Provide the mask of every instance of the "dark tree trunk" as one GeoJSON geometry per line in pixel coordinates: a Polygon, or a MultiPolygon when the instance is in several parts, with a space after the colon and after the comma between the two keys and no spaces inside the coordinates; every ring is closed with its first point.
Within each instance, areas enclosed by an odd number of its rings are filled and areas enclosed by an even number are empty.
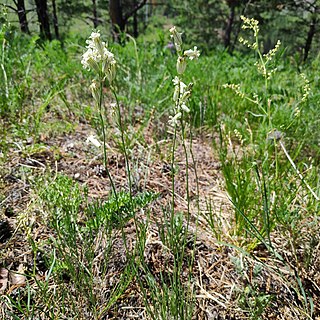
{"type": "MultiPolygon", "coordinates": [[[[133,35],[136,39],[138,36],[138,25],[137,12],[134,12],[133,17],[133,35]]],[[[137,5],[137,1],[135,0],[133,2],[135,8],[137,5]]]]}
{"type": "MultiPolygon", "coordinates": [[[[228,51],[231,55],[235,47],[238,40],[238,37],[240,33],[241,29],[241,24],[238,24],[238,26],[234,33],[233,41],[228,50],[228,51]]],[[[252,0],[246,0],[241,11],[240,17],[242,15],[244,15],[245,17],[247,9],[250,4],[252,0]]],[[[239,2],[238,3],[239,5],[239,2]]],[[[231,40],[230,41],[231,43],[231,40]]]]}
{"type": "Polygon", "coordinates": [[[48,13],[47,0],[35,0],[37,13],[38,17],[38,21],[40,26],[40,34],[41,38],[46,39],[51,41],[52,39],[51,33],[50,30],[50,26],[49,17],[48,13]]]}
{"type": "Polygon", "coordinates": [[[56,7],[56,1],[54,0],[52,0],[53,16],[53,20],[55,35],[56,39],[60,40],[59,29],[58,23],[58,19],[56,7]]]}
{"type": "Polygon", "coordinates": [[[231,49],[231,35],[233,27],[235,14],[236,2],[237,1],[228,1],[228,4],[230,9],[230,13],[228,18],[227,25],[225,33],[224,42],[224,46],[229,52],[233,51],[231,49]]]}
{"type": "Polygon", "coordinates": [[[17,7],[17,11],[20,25],[20,28],[22,32],[27,33],[29,34],[30,32],[28,27],[28,23],[27,19],[25,6],[24,1],[25,0],[17,0],[15,3],[17,7]]]}
{"type": "Polygon", "coordinates": [[[309,29],[306,41],[304,48],[304,56],[303,60],[306,61],[307,59],[312,46],[312,42],[315,34],[316,32],[316,28],[317,20],[315,16],[314,16],[311,21],[310,26],[309,24],[309,29]]]}
{"type": "Polygon", "coordinates": [[[117,34],[120,32],[118,31],[123,32],[125,29],[125,21],[123,17],[123,16],[122,8],[120,0],[110,0],[109,3],[109,12],[113,30],[114,33],[117,34]]]}
{"type": "MultiPolygon", "coordinates": [[[[147,0],[141,0],[138,4],[136,0],[134,2],[134,4],[132,10],[129,10],[124,16],[123,12],[123,8],[121,4],[121,0],[109,0],[109,13],[115,38],[119,37],[117,33],[125,31],[125,27],[129,18],[133,16],[134,17],[138,10],[139,10],[146,4],[147,0]]],[[[136,34],[138,33],[138,29],[137,27],[138,23],[137,21],[137,17],[133,19],[135,20],[136,18],[136,28],[135,25],[136,30],[136,34]]]]}
{"type": "Polygon", "coordinates": [[[97,9],[96,0],[92,0],[93,16],[93,22],[94,28],[97,28],[99,24],[99,22],[97,14],[97,9]]]}

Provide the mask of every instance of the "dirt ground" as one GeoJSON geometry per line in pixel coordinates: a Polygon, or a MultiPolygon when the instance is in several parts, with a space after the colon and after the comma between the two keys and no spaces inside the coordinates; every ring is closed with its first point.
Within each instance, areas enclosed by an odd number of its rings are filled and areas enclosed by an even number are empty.
{"type": "MultiPolygon", "coordinates": [[[[194,158],[189,154],[189,181],[191,222],[189,228],[190,239],[197,233],[197,238],[194,250],[193,278],[192,283],[196,298],[194,319],[249,319],[252,311],[259,309],[259,303],[263,304],[263,298],[268,297],[271,301],[260,319],[304,319],[302,302],[295,290],[295,266],[290,269],[272,256],[261,243],[249,254],[236,248],[241,246],[241,239],[234,237],[232,206],[224,189],[220,166],[212,146],[213,137],[203,134],[191,141],[194,158]],[[210,209],[214,214],[216,227],[214,232],[208,222],[210,209]],[[198,180],[200,214],[198,210],[197,182],[198,180]]],[[[110,184],[104,170],[101,150],[86,141],[94,131],[88,124],[79,124],[73,133],[52,137],[44,136],[39,147],[33,148],[34,143],[33,139],[13,143],[5,167],[1,168],[0,177],[0,255],[0,292],[5,295],[14,295],[17,290],[26,286],[26,278],[17,274],[31,272],[36,264],[36,274],[42,280],[48,270],[41,256],[34,257],[30,241],[31,237],[34,242],[50,238],[50,230],[43,222],[34,184],[36,177],[50,175],[54,180],[59,173],[69,176],[80,184],[88,187],[90,199],[105,199],[110,192],[110,184]]],[[[171,181],[171,140],[154,141],[148,127],[144,133],[145,143],[137,143],[130,153],[134,192],[148,190],[160,193],[159,198],[152,203],[148,225],[145,258],[155,277],[163,271],[164,262],[170,260],[170,256],[161,241],[157,224],[162,213],[162,208],[169,204],[172,198],[171,181]]],[[[136,281],[132,281],[125,293],[109,312],[105,319],[147,319],[147,314],[143,304],[142,294],[136,281]]],[[[186,189],[186,163],[181,142],[177,140],[176,161],[178,166],[175,183],[176,211],[187,212],[186,189]]],[[[117,151],[116,146],[111,142],[108,146],[108,161],[111,174],[114,178],[117,190],[126,190],[127,184],[124,156],[117,151]]],[[[125,254],[120,236],[114,243],[111,262],[109,282],[99,285],[96,289],[107,293],[114,280],[121,275],[125,262],[125,254]]],[[[320,319],[319,301],[320,267],[312,272],[300,277],[303,284],[309,288],[314,300],[314,319],[320,319]]],[[[134,247],[135,239],[135,229],[133,221],[129,221],[125,228],[130,246],[134,247]]],[[[137,217],[142,220],[147,218],[140,212],[137,217]]],[[[191,254],[193,246],[187,247],[187,254],[191,254]]],[[[257,312],[256,319],[260,318],[257,312]]]]}

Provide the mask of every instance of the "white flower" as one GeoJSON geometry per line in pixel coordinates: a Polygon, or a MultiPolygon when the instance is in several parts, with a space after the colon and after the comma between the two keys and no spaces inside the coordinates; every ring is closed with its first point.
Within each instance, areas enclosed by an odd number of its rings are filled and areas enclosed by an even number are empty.
{"type": "Polygon", "coordinates": [[[81,62],[84,68],[89,70],[92,69],[93,69],[99,72],[99,69],[98,62],[100,62],[101,58],[101,56],[94,50],[90,48],[83,54],[81,62]]]}
{"type": "Polygon", "coordinates": [[[179,125],[179,124],[178,120],[181,119],[182,114],[183,113],[179,112],[174,116],[175,117],[169,116],[169,120],[168,122],[171,126],[175,126],[179,125]]]}
{"type": "Polygon", "coordinates": [[[180,93],[179,86],[180,85],[176,85],[175,88],[173,96],[173,101],[177,101],[179,98],[180,93]]]}
{"type": "Polygon", "coordinates": [[[96,139],[94,135],[90,135],[87,139],[86,142],[87,144],[91,143],[93,145],[98,148],[101,146],[101,143],[96,139]]]}
{"type": "Polygon", "coordinates": [[[89,38],[86,42],[87,43],[87,47],[88,49],[92,49],[97,51],[101,54],[99,55],[103,55],[103,49],[105,46],[105,42],[101,41],[100,35],[100,31],[96,31],[98,32],[92,32],[89,38]]]}
{"type": "Polygon", "coordinates": [[[93,40],[94,41],[95,41],[100,39],[100,31],[99,30],[96,32],[92,32],[89,38],[93,40]]]}
{"type": "Polygon", "coordinates": [[[184,83],[176,76],[172,81],[174,83],[175,87],[174,93],[173,96],[173,100],[176,101],[183,96],[184,93],[186,88],[187,88],[187,85],[184,83]]]}
{"type": "Polygon", "coordinates": [[[180,82],[180,94],[183,94],[185,90],[185,88],[188,86],[186,84],[181,81],[180,82]]]}
{"type": "Polygon", "coordinates": [[[114,54],[109,51],[105,46],[104,49],[104,57],[107,61],[108,60],[109,63],[115,63],[114,54]]]}
{"type": "Polygon", "coordinates": [[[173,82],[175,86],[179,84],[180,80],[176,75],[175,78],[171,81],[173,82]]]}
{"type": "Polygon", "coordinates": [[[200,56],[200,52],[201,51],[197,50],[197,45],[196,47],[195,45],[193,50],[191,49],[184,51],[184,56],[188,57],[191,60],[196,59],[200,56]]]}
{"type": "Polygon", "coordinates": [[[184,112],[189,113],[190,111],[190,109],[185,105],[187,104],[183,104],[182,103],[181,108],[184,112]]]}
{"type": "Polygon", "coordinates": [[[92,82],[90,86],[90,89],[96,91],[98,88],[97,82],[94,78],[94,80],[92,80],[92,82]]]}
{"type": "Polygon", "coordinates": [[[181,95],[180,99],[180,103],[183,103],[187,101],[191,94],[191,91],[190,90],[183,92],[181,95]]]}
{"type": "Polygon", "coordinates": [[[110,52],[107,48],[106,42],[101,41],[100,35],[99,31],[92,33],[89,38],[86,42],[88,44],[87,51],[83,54],[81,63],[85,69],[93,69],[98,73],[104,75],[104,78],[108,78],[110,82],[114,79],[116,68],[115,70],[116,61],[114,57],[114,54],[110,52]]]}

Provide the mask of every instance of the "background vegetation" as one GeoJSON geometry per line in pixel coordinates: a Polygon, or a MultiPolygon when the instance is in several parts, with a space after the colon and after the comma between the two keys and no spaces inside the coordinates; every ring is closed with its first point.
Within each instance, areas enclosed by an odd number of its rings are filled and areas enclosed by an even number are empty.
{"type": "Polygon", "coordinates": [[[134,316],[144,319],[317,319],[320,315],[319,162],[320,158],[319,111],[319,0],[300,1],[133,1],[17,1],[1,3],[0,138],[0,266],[1,318],[6,319],[128,319],[134,316]],[[115,100],[108,86],[103,89],[105,100],[103,115],[107,131],[108,167],[114,178],[117,192],[113,195],[103,162],[102,148],[93,146],[88,137],[93,136],[98,142],[103,140],[98,111],[94,107],[89,87],[93,72],[83,70],[80,62],[87,39],[94,27],[99,29],[117,60],[117,73],[114,85],[117,91],[124,130],[124,141],[119,133],[118,119],[114,115],[115,100]],[[168,122],[173,103],[173,79],[176,74],[176,55],[168,30],[173,24],[182,32],[186,48],[196,45],[201,52],[199,60],[188,64],[184,77],[184,83],[193,83],[185,134],[178,137],[175,146],[173,129],[168,122]],[[241,15],[256,19],[260,28],[256,39],[251,29],[242,29],[241,15]],[[127,182],[126,158],[130,163],[132,183],[127,182]],[[240,42],[241,38],[249,41],[250,47],[240,42]],[[273,51],[278,39],[282,44],[273,51]]]}

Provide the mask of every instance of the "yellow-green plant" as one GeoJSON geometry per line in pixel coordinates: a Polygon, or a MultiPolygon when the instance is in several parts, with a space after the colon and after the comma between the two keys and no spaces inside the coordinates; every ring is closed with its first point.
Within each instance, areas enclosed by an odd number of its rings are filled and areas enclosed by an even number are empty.
{"type": "MultiPolygon", "coordinates": [[[[250,102],[260,112],[248,110],[249,115],[263,119],[255,129],[250,126],[248,119],[245,118],[247,129],[250,135],[250,144],[246,145],[238,130],[235,130],[235,135],[242,146],[239,153],[234,152],[229,158],[229,150],[221,143],[224,148],[220,151],[223,173],[226,179],[226,185],[232,202],[235,208],[236,228],[247,237],[251,234],[256,241],[263,243],[274,256],[282,263],[286,265],[287,263],[281,254],[279,254],[272,240],[271,233],[278,225],[281,215],[288,217],[293,212],[299,212],[304,205],[313,198],[318,201],[319,197],[311,188],[294,162],[285,146],[283,131],[290,128],[293,124],[290,117],[299,117],[301,104],[306,102],[311,90],[307,77],[303,73],[301,77],[303,82],[302,93],[298,98],[291,110],[286,110],[290,120],[277,117],[279,109],[279,103],[276,99],[273,90],[272,81],[276,83],[277,78],[273,78],[277,70],[274,61],[282,42],[278,41],[273,49],[263,55],[259,37],[259,24],[257,20],[247,18],[242,16],[243,24],[242,29],[252,31],[253,40],[239,38],[240,42],[255,52],[257,59],[255,65],[257,72],[263,76],[263,86],[256,85],[248,92],[239,84],[230,83],[223,86],[230,89],[242,99],[250,102]],[[309,197],[306,197],[298,181],[296,188],[297,194],[286,194],[283,190],[290,189],[290,184],[295,185],[294,179],[288,180],[288,167],[284,159],[288,160],[296,175],[307,187],[309,197]],[[298,199],[302,193],[307,201],[298,199]],[[279,156],[282,151],[286,158],[279,156]],[[260,195],[257,202],[257,193],[260,195]]],[[[312,317],[313,307],[312,297],[308,297],[301,281],[299,271],[293,275],[297,283],[296,290],[306,310],[312,317]]],[[[299,244],[296,237],[290,244],[295,251],[299,244]]],[[[296,269],[300,270],[300,263],[297,258],[296,269]]],[[[226,138],[232,144],[229,133],[226,138]]],[[[293,104],[288,104],[286,108],[293,104]]]]}
{"type": "Polygon", "coordinates": [[[244,92],[239,84],[225,84],[224,87],[232,89],[238,96],[251,102],[257,106],[262,113],[265,120],[267,118],[269,125],[271,131],[272,127],[271,101],[268,94],[269,83],[273,75],[278,69],[272,66],[271,66],[275,56],[279,49],[281,44],[281,40],[278,40],[274,48],[265,54],[262,53],[259,40],[259,22],[253,18],[251,19],[241,16],[243,22],[242,29],[245,30],[251,30],[253,34],[253,39],[251,40],[240,37],[239,42],[251,49],[257,54],[258,58],[255,64],[258,72],[263,76],[264,80],[264,88],[262,94],[255,93],[251,94],[248,94],[244,92]]]}

